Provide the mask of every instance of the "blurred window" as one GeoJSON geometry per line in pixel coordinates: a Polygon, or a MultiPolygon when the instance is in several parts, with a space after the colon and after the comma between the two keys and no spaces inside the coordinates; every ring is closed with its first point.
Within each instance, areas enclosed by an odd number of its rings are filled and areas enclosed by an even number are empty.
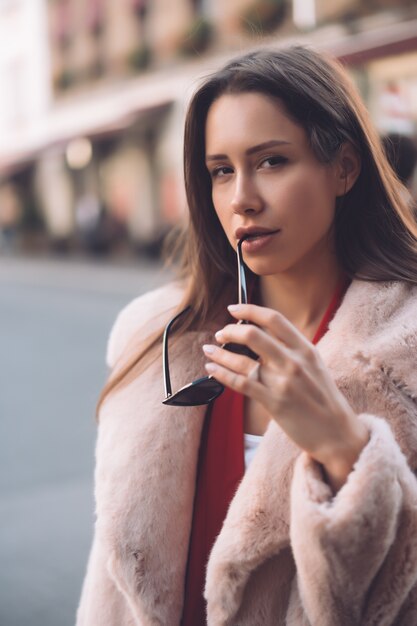
{"type": "Polygon", "coordinates": [[[11,60],[0,68],[0,83],[9,87],[1,91],[0,96],[0,126],[7,128],[18,125],[22,121],[24,101],[23,93],[24,68],[20,59],[16,58],[11,60]]]}
{"type": "Polygon", "coordinates": [[[133,10],[138,17],[143,20],[145,19],[147,14],[148,8],[148,0],[131,0],[131,5],[133,10]]]}
{"type": "Polygon", "coordinates": [[[87,22],[88,28],[91,32],[95,34],[99,34],[103,27],[105,10],[104,4],[104,0],[89,0],[87,7],[87,22]]]}
{"type": "Polygon", "coordinates": [[[195,13],[199,15],[206,15],[208,12],[208,4],[209,4],[208,0],[191,0],[195,13]]]}
{"type": "Polygon", "coordinates": [[[2,10],[10,8],[13,4],[13,0],[0,0],[0,10],[2,10]]]}

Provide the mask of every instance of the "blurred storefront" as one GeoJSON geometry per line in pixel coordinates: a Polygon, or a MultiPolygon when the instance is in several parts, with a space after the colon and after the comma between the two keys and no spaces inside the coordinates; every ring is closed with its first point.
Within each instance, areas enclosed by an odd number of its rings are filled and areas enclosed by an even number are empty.
{"type": "Polygon", "coordinates": [[[198,79],[238,52],[261,45],[281,45],[287,41],[310,43],[332,52],[349,66],[382,133],[397,130],[414,136],[417,119],[417,10],[412,2],[333,0],[181,0],[0,0],[0,33],[10,40],[10,46],[0,46],[0,76],[2,83],[0,98],[0,231],[17,232],[23,245],[37,249],[47,245],[61,251],[87,250],[96,253],[143,251],[157,253],[162,236],[185,214],[185,202],[182,180],[182,131],[185,106],[198,79]],[[37,25],[28,38],[25,30],[31,24],[37,25]]]}

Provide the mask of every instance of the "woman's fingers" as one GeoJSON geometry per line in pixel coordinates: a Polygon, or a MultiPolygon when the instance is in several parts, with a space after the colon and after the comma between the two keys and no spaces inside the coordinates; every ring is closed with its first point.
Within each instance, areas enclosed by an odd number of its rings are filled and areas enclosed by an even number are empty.
{"type": "MultiPolygon", "coordinates": [[[[260,382],[249,377],[248,374],[231,370],[217,363],[211,362],[204,365],[208,374],[214,376],[217,381],[239,393],[241,393],[254,399],[261,402],[263,399],[265,388],[260,382]]],[[[252,369],[254,366],[254,361],[250,359],[247,359],[252,361],[252,369]]]]}
{"type": "Polygon", "coordinates": [[[225,367],[235,372],[248,376],[250,374],[257,362],[246,356],[234,353],[226,349],[223,349],[214,345],[209,345],[205,344],[203,348],[205,354],[208,358],[225,367]]]}
{"type": "Polygon", "coordinates": [[[240,305],[230,305],[228,309],[232,316],[239,320],[245,320],[261,327],[268,331],[274,337],[290,348],[295,349],[305,349],[311,345],[301,332],[283,315],[277,311],[268,308],[250,304],[244,304],[240,305]]]}
{"type": "Polygon", "coordinates": [[[261,358],[262,362],[270,362],[281,367],[291,358],[290,350],[283,343],[278,341],[262,329],[250,324],[229,324],[219,331],[215,335],[217,341],[222,344],[231,343],[235,343],[247,346],[261,358]]]}

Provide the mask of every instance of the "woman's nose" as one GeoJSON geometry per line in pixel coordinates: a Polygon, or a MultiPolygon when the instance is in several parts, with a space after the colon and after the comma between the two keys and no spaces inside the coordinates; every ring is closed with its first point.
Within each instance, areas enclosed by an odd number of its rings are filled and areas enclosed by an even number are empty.
{"type": "Polygon", "coordinates": [[[263,209],[263,201],[260,195],[259,191],[251,178],[247,176],[237,176],[233,196],[231,202],[231,207],[233,212],[242,214],[257,213],[263,209]]]}

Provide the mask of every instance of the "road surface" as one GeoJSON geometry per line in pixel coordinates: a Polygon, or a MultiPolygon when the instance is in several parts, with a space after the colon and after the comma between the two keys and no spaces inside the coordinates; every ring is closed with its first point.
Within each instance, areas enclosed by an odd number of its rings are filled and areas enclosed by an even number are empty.
{"type": "Polygon", "coordinates": [[[73,626],[92,533],[93,521],[92,481],[95,433],[94,408],[99,391],[106,377],[105,349],[108,333],[118,311],[135,296],[168,281],[168,276],[158,266],[141,262],[124,267],[88,261],[40,259],[36,260],[0,258],[0,626],[73,626]]]}

